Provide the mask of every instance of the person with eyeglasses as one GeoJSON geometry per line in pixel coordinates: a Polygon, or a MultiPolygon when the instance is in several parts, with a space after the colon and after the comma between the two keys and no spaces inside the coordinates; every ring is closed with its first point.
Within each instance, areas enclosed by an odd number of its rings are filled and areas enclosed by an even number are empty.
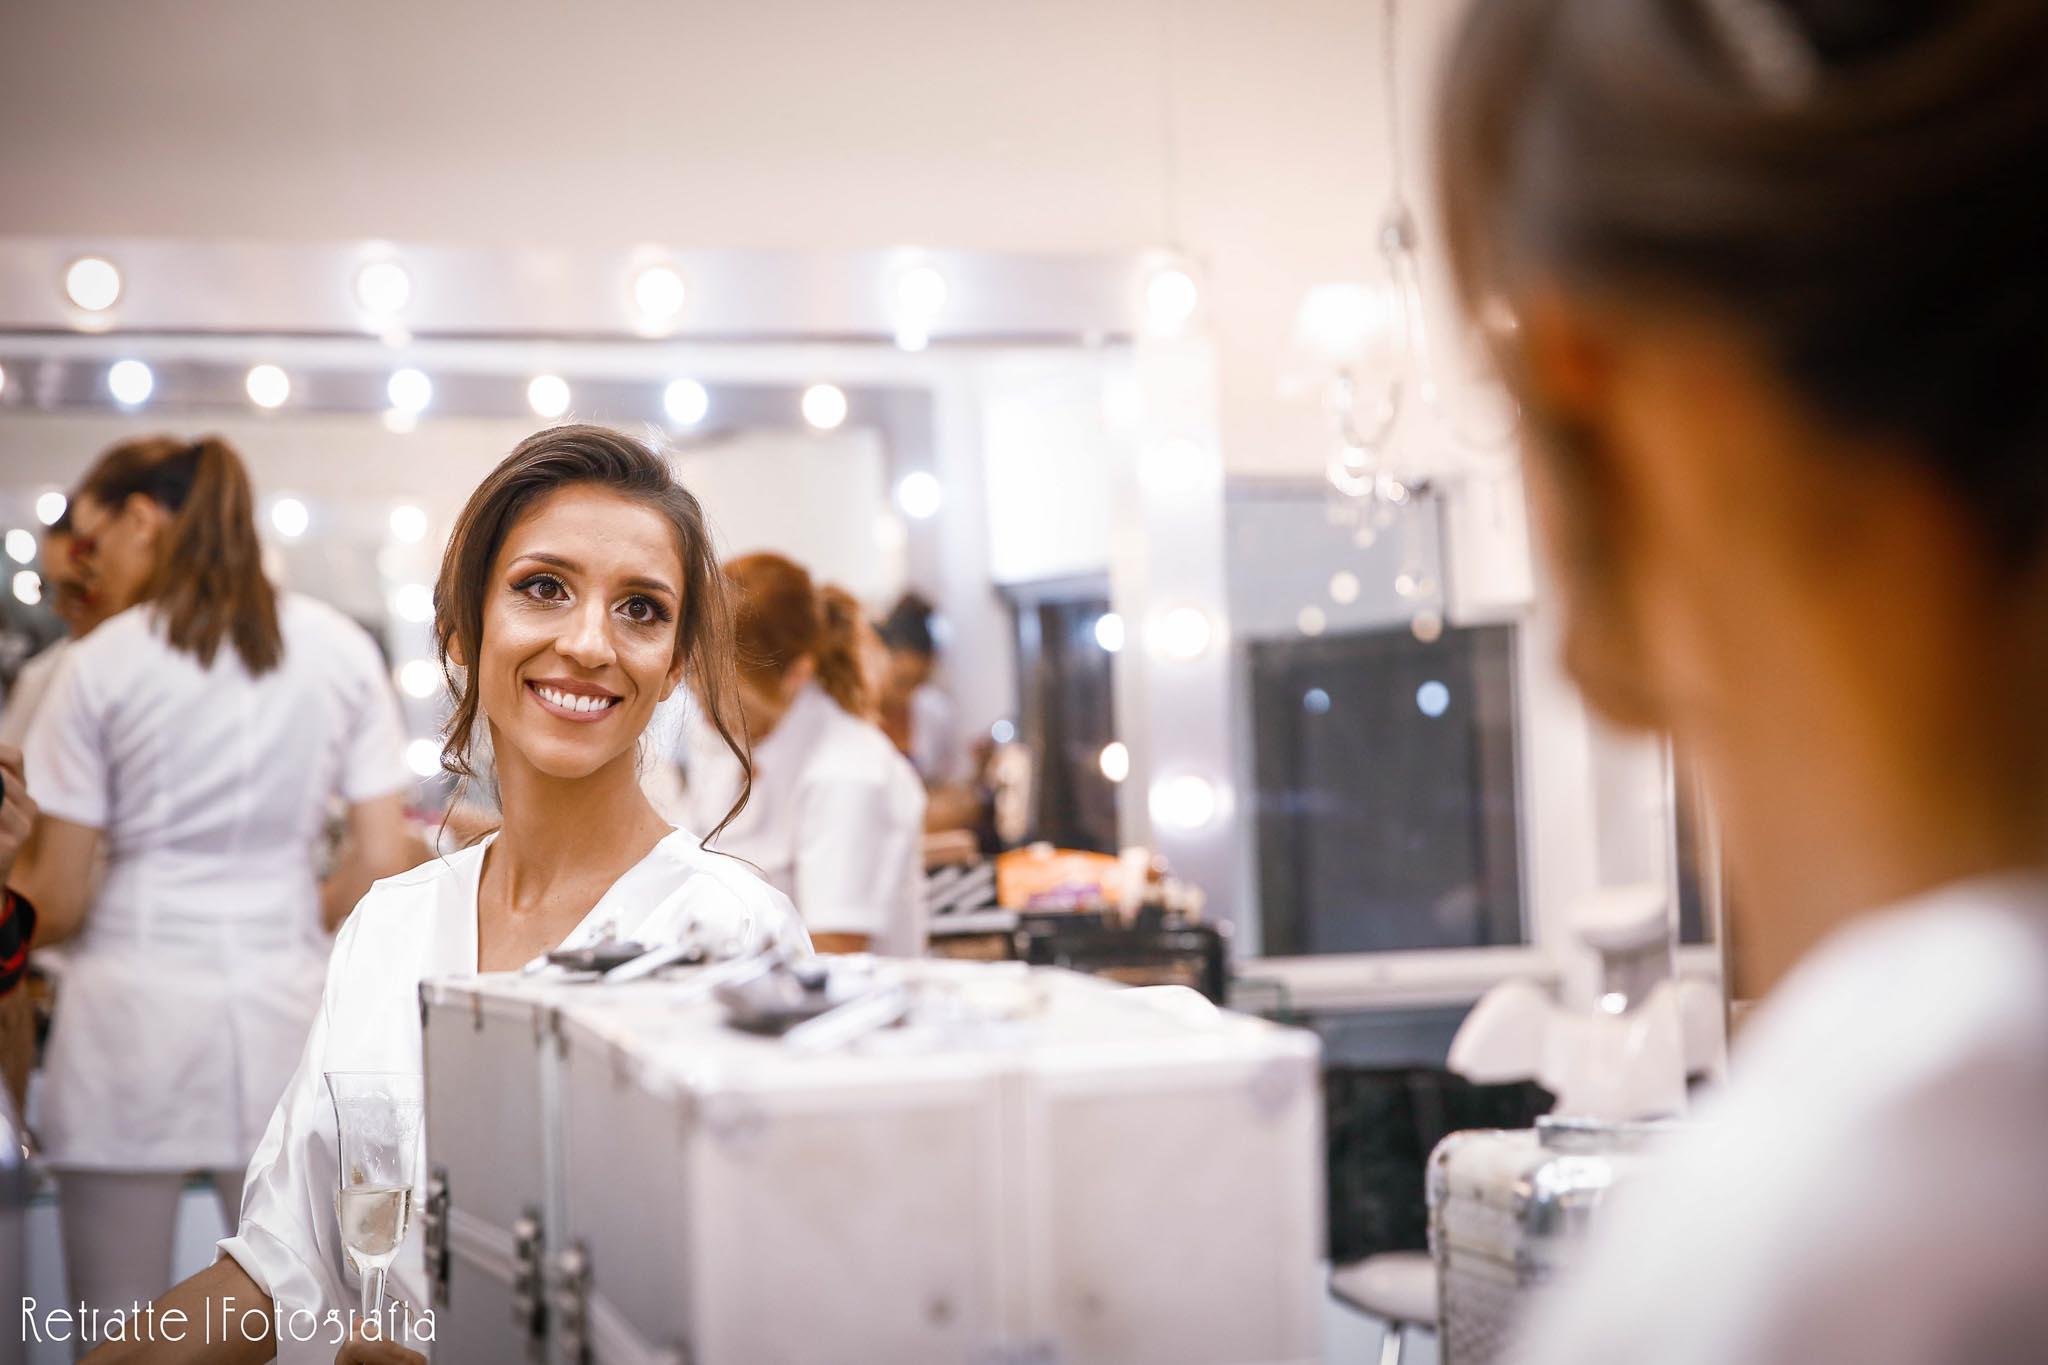
{"type": "Polygon", "coordinates": [[[404,869],[418,850],[403,828],[402,794],[410,788],[395,697],[373,640],[334,608],[275,588],[263,574],[249,479],[240,457],[220,438],[147,437],[109,449],[85,475],[69,506],[86,589],[111,616],[68,647],[26,736],[24,776],[41,812],[8,877],[11,894],[35,906],[34,946],[67,943],[46,1055],[38,1134],[57,1187],[70,1301],[109,1314],[148,1299],[171,1282],[176,1209],[186,1172],[208,1173],[230,1225],[240,1209],[242,1176],[313,1022],[334,923],[373,878],[404,869]],[[331,798],[348,804],[349,837],[342,864],[323,887],[313,853],[331,798]]]}

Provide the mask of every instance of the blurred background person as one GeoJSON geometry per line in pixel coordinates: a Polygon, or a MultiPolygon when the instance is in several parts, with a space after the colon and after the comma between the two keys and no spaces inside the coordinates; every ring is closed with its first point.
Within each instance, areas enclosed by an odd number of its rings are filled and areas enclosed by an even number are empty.
{"type": "Polygon", "coordinates": [[[1464,299],[1495,327],[1505,369],[1535,423],[1527,477],[1565,613],[1564,655],[1573,677],[1610,721],[1665,731],[1700,764],[1721,815],[1740,907],[1735,943],[1746,977],[1776,983],[1741,1034],[1729,1082],[1641,1187],[1626,1189],[1570,1292],[1530,1326],[1528,1360],[1551,1365],[1783,1365],[1824,1360],[1889,1365],[2040,1359],[2048,1314],[2048,800],[2048,269],[2040,249],[2048,192],[2048,10],[2031,1],[1654,5],[1507,0],[1476,5],[1448,76],[1441,148],[1447,222],[1464,299]]]}
{"type": "Polygon", "coordinates": [[[400,794],[411,782],[402,766],[395,705],[374,643],[336,610],[272,588],[261,567],[248,478],[238,455],[220,439],[152,437],[120,443],[93,465],[72,500],[73,529],[94,594],[116,613],[68,651],[27,739],[26,773],[43,812],[11,880],[38,908],[37,944],[72,938],[47,1051],[41,1137],[58,1189],[70,1299],[101,1310],[124,1309],[170,1283],[176,1207],[185,1172],[209,1172],[230,1223],[239,1205],[242,1173],[296,1059],[317,1003],[332,924],[355,890],[407,864],[400,794]],[[323,899],[311,859],[329,798],[349,802],[350,850],[323,899]],[[96,886],[86,873],[104,850],[107,867],[96,886]]]}
{"type": "Polygon", "coordinates": [[[954,699],[935,680],[939,660],[939,621],[935,607],[921,593],[905,592],[875,630],[886,656],[876,708],[879,726],[910,762],[927,789],[926,827],[934,831],[972,830],[982,822],[984,803],[976,784],[981,756],[971,751],[963,736],[954,699]]]}
{"type": "Polygon", "coordinates": [[[877,703],[882,728],[929,785],[963,782],[969,777],[967,748],[961,738],[956,708],[948,694],[933,680],[939,663],[936,610],[929,600],[917,592],[906,592],[876,628],[888,660],[877,703]]]}
{"type": "Polygon", "coordinates": [[[22,667],[0,708],[0,745],[20,746],[28,733],[33,718],[71,642],[88,633],[108,615],[92,595],[77,553],[77,542],[72,530],[70,509],[44,530],[39,543],[40,570],[47,602],[66,630],[66,635],[41,650],[22,667]]]}
{"type": "MultiPolygon", "coordinates": [[[[862,617],[851,595],[818,588],[805,568],[778,554],[751,554],[729,561],[724,569],[733,587],[740,702],[751,750],[753,785],[747,803],[711,846],[756,865],[773,885],[791,896],[819,952],[873,951],[897,955],[919,955],[924,947],[922,838],[925,796],[915,772],[870,718],[874,705],[862,659],[862,617]]],[[[729,810],[744,780],[739,761],[700,724],[693,726],[689,774],[690,829],[712,830],[729,810]]]]}

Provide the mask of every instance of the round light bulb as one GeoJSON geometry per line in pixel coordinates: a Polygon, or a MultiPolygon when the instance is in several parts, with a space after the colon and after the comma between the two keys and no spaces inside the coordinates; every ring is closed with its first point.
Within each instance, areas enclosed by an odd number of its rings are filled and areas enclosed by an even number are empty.
{"type": "Polygon", "coordinates": [[[1106,653],[1115,654],[1122,650],[1126,641],[1126,626],[1121,614],[1110,612],[1097,618],[1093,630],[1095,641],[1106,653]]]}
{"type": "Polygon", "coordinates": [[[416,368],[406,367],[393,372],[387,384],[387,397],[392,409],[403,414],[416,415],[424,411],[432,401],[433,383],[426,374],[416,368]]]}
{"type": "Polygon", "coordinates": [[[702,422],[707,415],[710,401],[708,391],[703,384],[693,379],[680,378],[670,382],[663,391],[663,404],[669,420],[678,426],[693,427],[702,422]]]}
{"type": "Polygon", "coordinates": [[[1331,699],[1326,689],[1314,687],[1305,691],[1303,699],[1303,709],[1310,714],[1317,715],[1327,714],[1331,708],[1331,699]]]}
{"type": "Polygon", "coordinates": [[[927,264],[906,269],[897,278],[894,291],[894,306],[899,321],[910,320],[928,321],[942,311],[948,299],[949,291],[945,278],[939,271],[927,264]]]}
{"type": "Polygon", "coordinates": [[[552,419],[562,416],[570,406],[571,395],[569,386],[560,376],[544,374],[531,379],[527,389],[527,400],[534,413],[543,418],[552,419]]]}
{"type": "Polygon", "coordinates": [[[675,318],[683,308],[688,292],[681,274],[667,265],[651,265],[640,270],[634,278],[633,293],[636,307],[645,321],[652,323],[665,323],[675,318]]]}
{"type": "Polygon", "coordinates": [[[1156,334],[1170,334],[1182,330],[1192,319],[1200,303],[1199,287],[1189,273],[1177,267],[1167,267],[1154,272],[1148,280],[1145,289],[1145,310],[1148,330],[1156,334]]]}
{"type": "Polygon", "coordinates": [[[441,674],[431,661],[423,658],[416,658],[407,661],[400,669],[398,680],[401,690],[415,699],[426,699],[432,697],[442,684],[441,674]]]}
{"type": "Polygon", "coordinates": [[[291,387],[290,378],[282,368],[272,364],[259,364],[249,370],[245,380],[245,389],[251,401],[263,409],[276,409],[288,400],[291,387]]]}
{"type": "Polygon", "coordinates": [[[411,297],[412,285],[408,272],[395,261],[380,261],[367,264],[358,271],[355,280],[355,295],[358,303],[365,312],[375,315],[386,316],[397,313],[407,305],[411,297]]]}
{"type": "Polygon", "coordinates": [[[107,258],[88,256],[73,261],[67,269],[64,280],[65,292],[73,304],[86,311],[99,312],[110,308],[119,298],[123,286],[119,270],[107,258]]]}
{"type": "Polygon", "coordinates": [[[1303,636],[1320,636],[1326,628],[1327,623],[1326,616],[1322,608],[1315,604],[1302,607],[1296,618],[1297,628],[1303,636]]]}
{"type": "Polygon", "coordinates": [[[35,505],[35,512],[38,520],[44,525],[53,525],[62,517],[68,506],[68,501],[64,493],[52,490],[44,492],[38,496],[35,505]]]}
{"type": "Polygon", "coordinates": [[[410,583],[401,586],[394,596],[394,608],[398,616],[405,621],[416,623],[426,623],[434,618],[434,604],[432,591],[426,584],[410,583]]]}
{"type": "Polygon", "coordinates": [[[286,539],[295,539],[304,534],[309,524],[309,512],[305,503],[295,497],[279,497],[272,505],[271,518],[274,529],[286,539]]]}
{"type": "Polygon", "coordinates": [[[1414,575],[1403,571],[1395,577],[1394,588],[1397,595],[1405,598],[1417,595],[1418,589],[1418,581],[1414,575]]]}
{"type": "Polygon", "coordinates": [[[918,470],[907,474],[899,483],[896,490],[896,503],[905,516],[918,520],[928,519],[938,512],[943,500],[943,491],[939,480],[928,471],[918,470]]]}
{"type": "Polygon", "coordinates": [[[12,581],[12,590],[16,599],[26,605],[37,605],[42,599],[42,583],[39,575],[33,570],[24,569],[14,573],[12,581]]]}
{"type": "Polygon", "coordinates": [[[421,738],[413,740],[406,745],[405,758],[408,766],[415,775],[422,778],[429,778],[441,773],[441,748],[434,740],[421,738]]]}
{"type": "Polygon", "coordinates": [[[1209,646],[1212,630],[1210,617],[1198,607],[1180,606],[1168,610],[1157,619],[1154,635],[1156,651],[1169,658],[1182,661],[1191,661],[1201,656],[1209,646]]]}
{"type": "Polygon", "coordinates": [[[8,530],[5,537],[5,550],[7,555],[16,562],[25,565],[33,562],[37,553],[37,540],[33,533],[26,530],[17,528],[8,530]]]}
{"type": "Polygon", "coordinates": [[[845,393],[835,385],[818,384],[805,389],[801,399],[802,415],[807,423],[817,430],[831,430],[841,425],[848,414],[848,402],[845,393]]]}
{"type": "Polygon", "coordinates": [[[1441,717],[1448,708],[1450,701],[1449,690],[1445,684],[1436,680],[1428,680],[1418,687],[1415,697],[1417,708],[1424,715],[1431,718],[1441,717]]]}
{"type": "Polygon", "coordinates": [[[991,739],[998,744],[1009,744],[1016,738],[1016,730],[1014,724],[1006,719],[995,721],[990,728],[991,739]]]}
{"type": "Polygon", "coordinates": [[[1417,612],[1410,624],[1411,632],[1417,640],[1423,643],[1433,643],[1441,637],[1444,629],[1444,620],[1438,612],[1431,610],[1417,612]]]}
{"type": "Polygon", "coordinates": [[[1347,605],[1356,601],[1360,593],[1361,583],[1357,576],[1350,571],[1340,570],[1331,577],[1329,584],[1329,594],[1332,600],[1341,605],[1347,605]]]}
{"type": "Polygon", "coordinates": [[[1130,771],[1130,755],[1127,746],[1122,741],[1113,741],[1103,747],[1098,757],[1098,766],[1103,776],[1112,783],[1119,784],[1126,780],[1130,771]]]}
{"type": "Polygon", "coordinates": [[[108,369],[107,382],[109,391],[118,403],[131,407],[144,403],[151,395],[154,385],[153,373],[148,365],[138,360],[129,359],[116,362],[108,369]]]}
{"type": "Polygon", "coordinates": [[[414,504],[400,504],[392,509],[388,519],[390,534],[396,540],[406,543],[417,543],[425,537],[428,527],[427,514],[414,504]]]}
{"type": "Polygon", "coordinates": [[[1215,786],[1203,777],[1185,774],[1159,780],[1153,784],[1148,794],[1148,806],[1154,822],[1167,828],[1189,831],[1197,830],[1209,824],[1218,813],[1219,799],[1215,786]]]}

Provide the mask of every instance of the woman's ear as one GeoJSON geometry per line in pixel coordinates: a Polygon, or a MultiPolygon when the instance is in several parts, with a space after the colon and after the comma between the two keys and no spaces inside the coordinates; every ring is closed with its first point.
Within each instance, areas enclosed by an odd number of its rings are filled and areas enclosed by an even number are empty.
{"type": "Polygon", "coordinates": [[[171,512],[155,499],[143,493],[132,493],[123,501],[117,516],[153,542],[172,518],[171,512]]]}
{"type": "Polygon", "coordinates": [[[460,634],[456,632],[447,636],[446,653],[449,661],[457,667],[466,669],[469,664],[460,634]]]}
{"type": "Polygon", "coordinates": [[[792,702],[796,696],[816,675],[816,660],[814,656],[806,655],[794,662],[785,673],[780,686],[784,703],[792,702]]]}
{"type": "Polygon", "coordinates": [[[666,702],[680,684],[687,671],[687,658],[677,658],[667,672],[659,695],[657,704],[666,702]]]}
{"type": "Polygon", "coordinates": [[[1519,302],[1516,310],[1521,336],[1519,355],[1525,379],[1539,402],[1560,416],[1581,421],[1591,420],[1603,405],[1611,369],[1609,350],[1600,330],[1586,310],[1561,291],[1550,286],[1536,290],[1519,302]]]}

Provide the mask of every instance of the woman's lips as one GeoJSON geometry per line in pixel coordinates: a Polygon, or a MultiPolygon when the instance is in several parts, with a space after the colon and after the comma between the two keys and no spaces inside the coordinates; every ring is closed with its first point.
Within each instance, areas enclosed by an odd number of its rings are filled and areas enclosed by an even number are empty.
{"type": "Polygon", "coordinates": [[[572,722],[592,723],[604,720],[616,709],[621,699],[617,697],[592,697],[555,688],[545,684],[528,681],[525,686],[541,708],[555,717],[572,722]]]}

